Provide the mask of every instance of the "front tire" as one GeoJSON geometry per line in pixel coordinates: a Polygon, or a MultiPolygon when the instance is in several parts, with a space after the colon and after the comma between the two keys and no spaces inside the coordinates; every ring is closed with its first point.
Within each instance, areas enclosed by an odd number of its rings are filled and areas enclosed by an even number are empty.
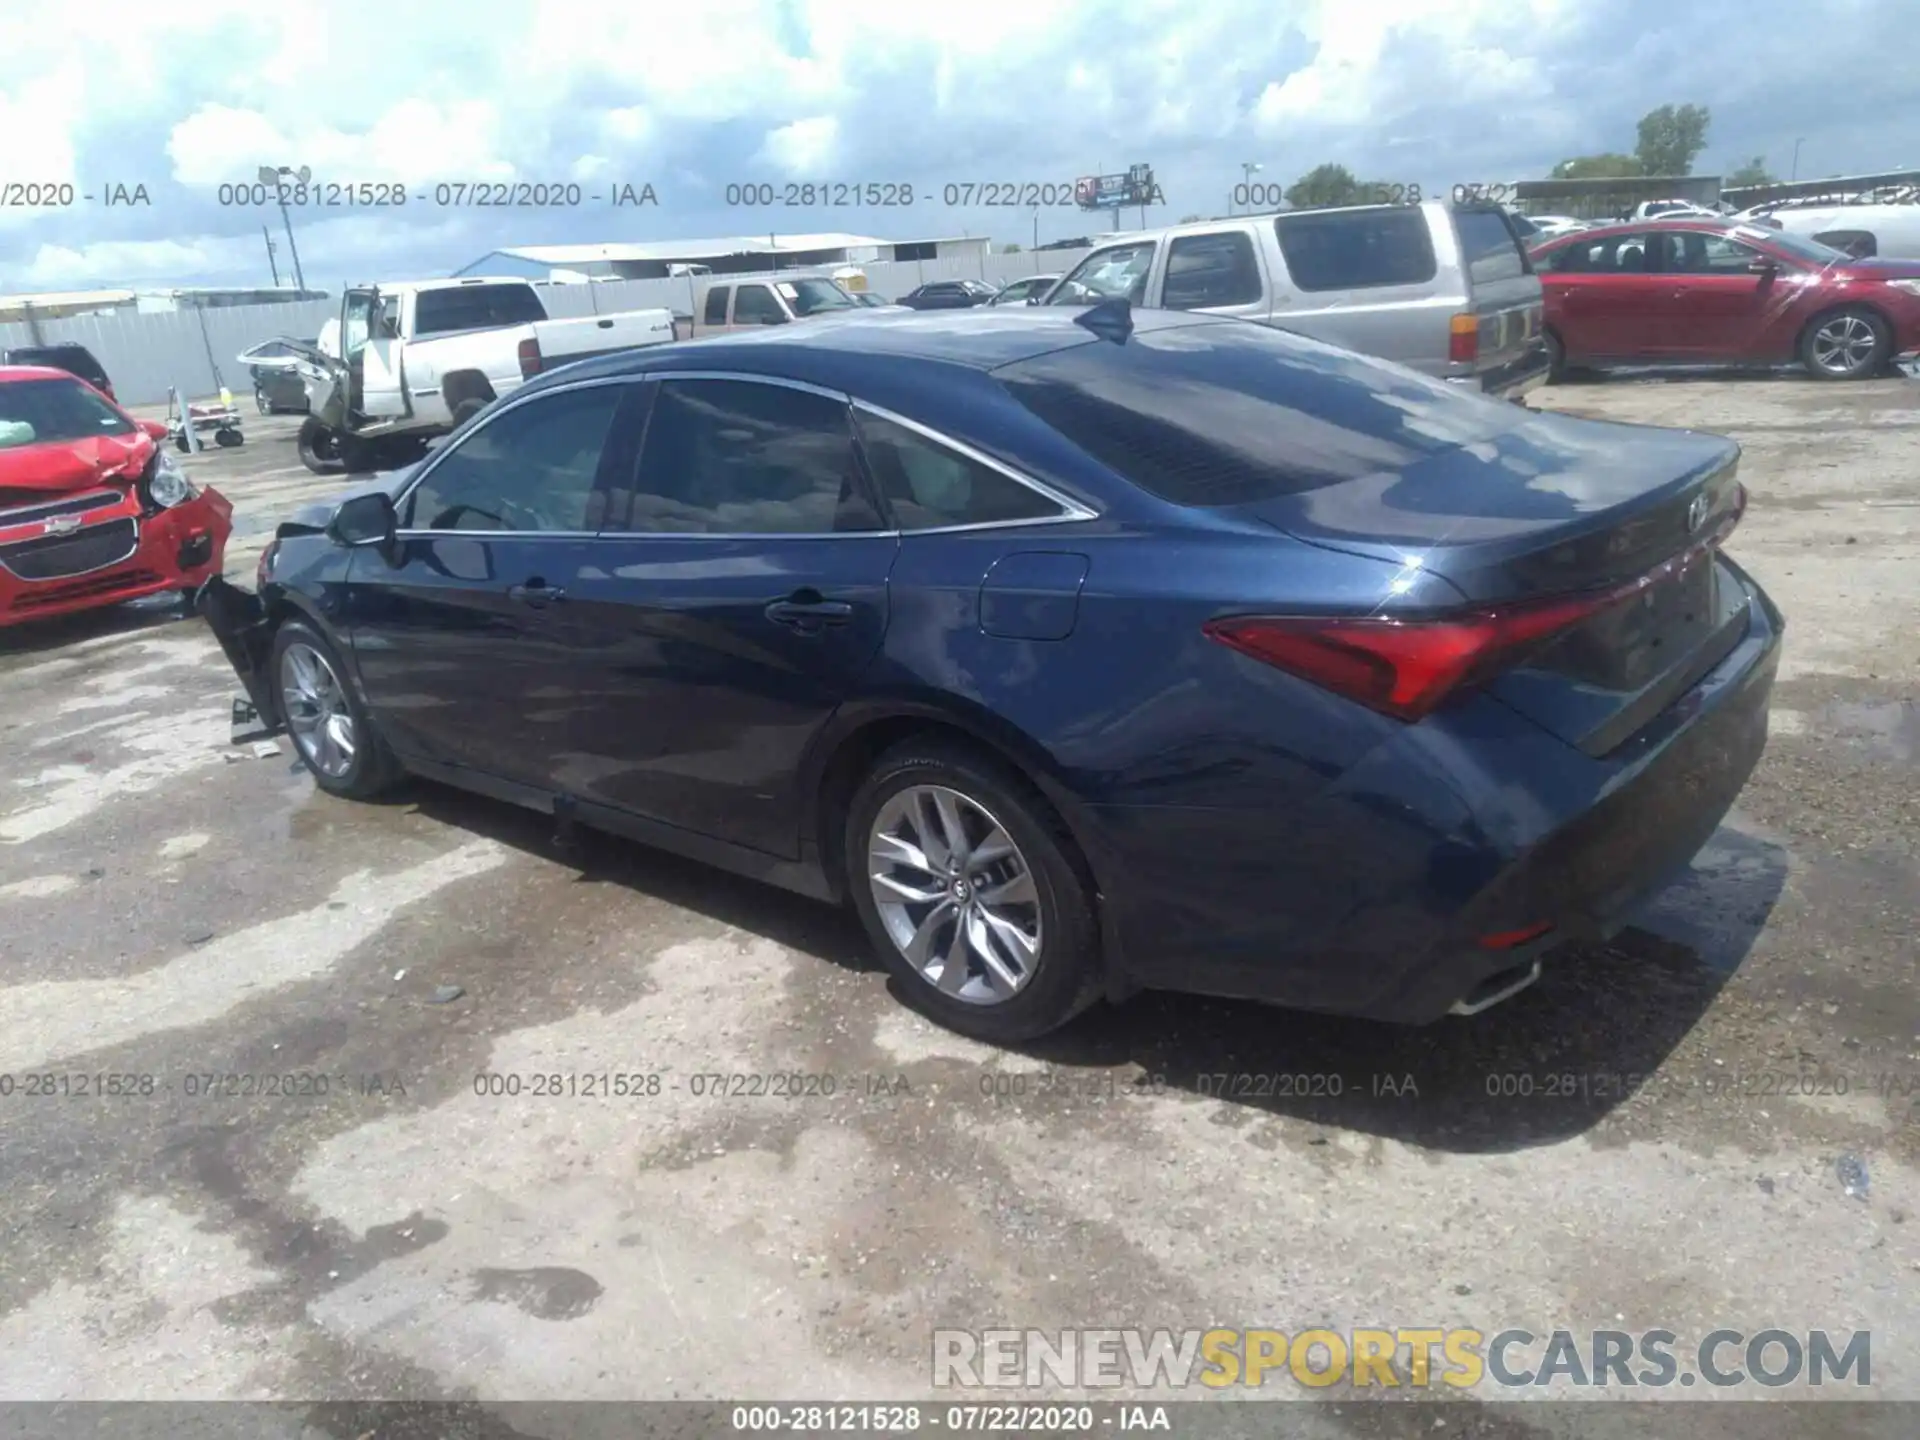
{"type": "Polygon", "coordinates": [[[1869,378],[1883,370],[1892,350],[1892,334],[1887,322],[1876,312],[1863,306],[1847,307],[1816,317],[1808,326],[1801,343],[1801,360],[1815,378],[1830,380],[1853,380],[1869,378]]]}
{"type": "Polygon", "coordinates": [[[844,849],[847,885],[868,935],[906,1002],[946,1028],[996,1044],[1033,1039],[1062,1026],[1099,998],[1099,944],[1093,887],[1073,840],[1046,802],[1022,777],[975,750],[940,742],[909,742],[883,755],[855,793],[849,809],[844,849]]]}
{"type": "Polygon", "coordinates": [[[344,678],[344,668],[330,643],[305,620],[284,623],[274,636],[269,669],[277,702],[295,750],[320,789],[342,798],[371,799],[394,786],[402,770],[344,678]]]}
{"type": "Polygon", "coordinates": [[[297,446],[302,463],[314,474],[338,474],[343,469],[337,435],[316,417],[310,416],[301,424],[297,437],[297,446]]]}

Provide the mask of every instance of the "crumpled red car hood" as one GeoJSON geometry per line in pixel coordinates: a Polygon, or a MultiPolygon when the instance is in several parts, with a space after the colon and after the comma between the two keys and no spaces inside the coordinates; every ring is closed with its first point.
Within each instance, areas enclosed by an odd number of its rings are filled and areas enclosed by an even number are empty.
{"type": "Polygon", "coordinates": [[[0,449],[0,505],[50,493],[77,492],[110,479],[130,480],[141,473],[152,454],[155,442],[142,431],[127,435],[104,435],[0,449]]]}

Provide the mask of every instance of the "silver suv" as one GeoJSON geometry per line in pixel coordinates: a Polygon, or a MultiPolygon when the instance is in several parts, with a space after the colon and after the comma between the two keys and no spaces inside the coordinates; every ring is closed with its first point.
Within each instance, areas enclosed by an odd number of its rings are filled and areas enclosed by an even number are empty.
{"type": "Polygon", "coordinates": [[[1388,360],[1503,398],[1517,399],[1548,379],[1549,359],[1544,341],[1542,288],[1515,229],[1499,206],[1428,202],[1411,205],[1372,205],[1244,217],[1131,233],[1094,251],[1037,302],[1050,305],[1086,305],[1125,294],[1136,305],[1244,317],[1388,360]]]}

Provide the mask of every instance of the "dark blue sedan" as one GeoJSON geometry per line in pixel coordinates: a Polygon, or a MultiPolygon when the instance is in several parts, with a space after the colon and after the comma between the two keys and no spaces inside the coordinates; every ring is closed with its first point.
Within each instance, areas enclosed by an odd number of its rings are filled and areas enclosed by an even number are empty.
{"type": "Polygon", "coordinates": [[[249,691],[234,713],[237,740],[286,730],[324,791],[368,797],[412,771],[626,835],[826,900],[852,903],[909,1001],[952,1029],[1003,1042],[1045,1033],[1096,1000],[1161,986],[1415,1023],[1482,1009],[1530,982],[1552,946],[1605,933],[1707,841],[1760,757],[1783,620],[1759,587],[1719,549],[1745,507],[1736,446],[1719,437],[1538,414],[1260,325],[1114,303],[1079,312],[1021,308],[833,319],[590,360],[525,384],[422,464],[279,529],[252,592],[215,581],[201,605],[249,691]]]}

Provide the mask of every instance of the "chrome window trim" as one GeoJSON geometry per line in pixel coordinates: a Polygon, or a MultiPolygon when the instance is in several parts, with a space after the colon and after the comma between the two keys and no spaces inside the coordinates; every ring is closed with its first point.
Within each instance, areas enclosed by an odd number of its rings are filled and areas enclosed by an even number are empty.
{"type": "MultiPolygon", "coordinates": [[[[749,372],[717,370],[661,369],[580,380],[547,388],[530,397],[510,399],[461,437],[463,443],[505,414],[553,394],[599,386],[687,380],[696,381],[728,381],[768,385],[813,394],[898,425],[1016,482],[1059,508],[1060,513],[1037,518],[965,523],[903,530],[897,527],[865,531],[779,532],[611,530],[589,531],[553,531],[396,529],[396,538],[502,538],[569,541],[632,538],[787,541],[812,539],[893,538],[1075,523],[1099,518],[1100,513],[1060,491],[928,425],[842,391],[804,381],[749,372]]],[[[438,450],[395,498],[396,511],[457,446],[438,450]]]]}

